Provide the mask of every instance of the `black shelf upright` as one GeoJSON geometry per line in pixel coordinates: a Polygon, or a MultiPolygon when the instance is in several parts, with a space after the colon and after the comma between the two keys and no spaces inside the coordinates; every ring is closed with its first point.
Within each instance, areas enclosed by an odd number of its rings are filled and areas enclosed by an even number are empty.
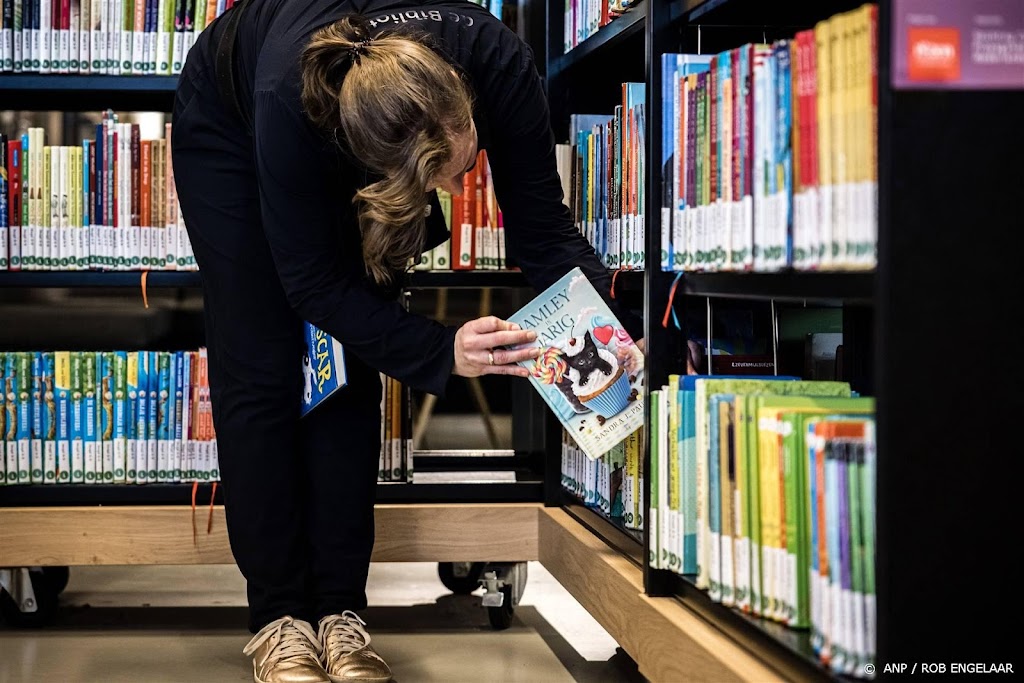
{"type": "MultiPolygon", "coordinates": [[[[1012,662],[1020,648],[1011,630],[994,626],[1006,620],[1010,605],[995,596],[1019,581],[1019,570],[1006,551],[1021,544],[1019,479],[1015,475],[1019,453],[1014,432],[1020,421],[1021,368],[1004,342],[1009,321],[1020,318],[1022,232],[1020,214],[1021,160],[1024,156],[1024,69],[1016,90],[897,89],[894,85],[897,2],[881,2],[879,15],[879,227],[875,380],[878,435],[876,562],[879,662],[1012,662]]],[[[1018,28],[1022,14],[1014,4],[1018,28]]]]}

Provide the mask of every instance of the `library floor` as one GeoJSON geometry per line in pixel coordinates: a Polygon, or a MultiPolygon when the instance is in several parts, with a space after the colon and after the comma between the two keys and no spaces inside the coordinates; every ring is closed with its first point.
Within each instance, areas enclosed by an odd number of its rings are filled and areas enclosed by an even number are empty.
{"type": "MultiPolygon", "coordinates": [[[[214,683],[252,680],[249,660],[240,653],[246,642],[244,581],[233,566],[200,567],[72,568],[70,583],[62,597],[63,610],[57,624],[43,630],[15,630],[0,624],[0,683],[214,683]]],[[[376,648],[393,667],[396,683],[619,683],[644,683],[633,663],[589,614],[538,563],[530,563],[527,587],[510,630],[492,631],[478,596],[452,596],[437,579],[436,563],[373,564],[368,589],[370,607],[365,613],[376,648]]]]}

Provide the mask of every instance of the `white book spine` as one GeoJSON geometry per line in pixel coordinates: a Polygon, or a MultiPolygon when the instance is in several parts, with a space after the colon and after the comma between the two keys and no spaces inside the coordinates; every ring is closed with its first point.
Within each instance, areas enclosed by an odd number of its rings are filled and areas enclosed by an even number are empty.
{"type": "MultiPolygon", "coordinates": [[[[165,20],[168,10],[168,5],[173,5],[173,0],[160,0],[157,21],[157,50],[156,54],[157,64],[157,73],[168,75],[172,73],[171,34],[168,30],[168,24],[165,20]]],[[[173,28],[173,22],[170,27],[173,28]]]]}
{"type": "MultiPolygon", "coordinates": [[[[19,72],[26,70],[25,61],[25,38],[28,33],[27,29],[21,28],[21,30],[15,30],[12,35],[13,64],[11,69],[15,72],[19,72]]],[[[22,0],[15,0],[16,3],[21,3],[22,0]]],[[[20,13],[24,15],[23,8],[20,13]]]]}
{"type": "MultiPolygon", "coordinates": [[[[132,74],[144,74],[148,73],[148,55],[146,49],[146,32],[143,30],[138,30],[138,24],[135,24],[131,33],[132,37],[132,74]]],[[[135,0],[136,3],[144,3],[144,0],[135,0]]]]}
{"type": "MultiPolygon", "coordinates": [[[[179,23],[180,17],[175,17],[172,39],[171,53],[172,51],[172,73],[177,74],[181,72],[184,58],[185,34],[179,23]]],[[[180,0],[182,3],[186,0],[180,0]]]]}
{"type": "Polygon", "coordinates": [[[75,74],[80,73],[82,69],[81,34],[81,4],[82,0],[71,0],[70,9],[69,48],[69,72],[75,74]]]}
{"type": "Polygon", "coordinates": [[[23,70],[39,72],[41,69],[41,32],[38,26],[34,26],[31,30],[24,46],[23,66],[23,70]]]}
{"type": "Polygon", "coordinates": [[[64,27],[63,5],[61,9],[62,14],[59,20],[60,29],[58,34],[59,36],[58,65],[57,69],[59,73],[66,74],[70,72],[71,55],[70,44],[70,7],[69,5],[68,24],[68,28],[64,27]]]}
{"type": "Polygon", "coordinates": [[[118,75],[122,73],[121,49],[122,45],[123,11],[123,0],[111,0],[110,36],[109,40],[112,52],[110,60],[111,64],[111,73],[118,75]]]}
{"type": "MultiPolygon", "coordinates": [[[[151,22],[147,19],[147,28],[144,43],[148,65],[146,72],[150,74],[161,73],[158,69],[158,46],[157,33],[159,24],[162,16],[160,7],[162,3],[158,1],[155,11],[156,12],[155,21],[151,22]]],[[[155,0],[147,0],[147,4],[154,1],[155,0]]]]}
{"type": "Polygon", "coordinates": [[[129,21],[125,21],[130,17],[126,17],[127,5],[131,0],[118,0],[117,7],[117,21],[119,41],[119,73],[123,75],[129,75],[133,73],[133,43],[134,39],[132,25],[129,21]]]}
{"type": "Polygon", "coordinates": [[[59,236],[61,229],[60,193],[61,188],[60,175],[60,147],[45,147],[46,162],[50,167],[49,182],[48,212],[47,216],[44,243],[45,255],[43,267],[48,270],[55,268],[59,265],[59,236]]]}
{"type": "Polygon", "coordinates": [[[63,270],[69,269],[73,261],[73,250],[72,241],[73,235],[71,201],[72,147],[59,147],[60,167],[59,177],[60,183],[59,197],[60,203],[59,249],[60,267],[63,270]]]}
{"type": "Polygon", "coordinates": [[[88,22],[83,22],[82,32],[88,32],[88,46],[89,72],[95,74],[106,73],[103,69],[102,55],[103,49],[100,28],[102,20],[102,0],[82,0],[89,5],[88,14],[88,22]]]}
{"type": "Polygon", "coordinates": [[[91,73],[92,69],[91,31],[92,21],[92,0],[79,0],[80,4],[79,33],[79,72],[83,74],[91,73]]]}
{"type": "Polygon", "coordinates": [[[14,71],[14,58],[13,27],[0,28],[0,71],[14,71]]]}
{"type": "Polygon", "coordinates": [[[39,72],[45,74],[51,73],[52,68],[51,62],[53,38],[51,2],[44,0],[39,4],[40,60],[40,65],[39,72]]]}
{"type": "Polygon", "coordinates": [[[119,138],[119,184],[121,241],[121,257],[119,261],[120,270],[129,270],[132,266],[132,222],[131,217],[132,199],[131,184],[132,175],[131,152],[131,124],[125,122],[121,127],[119,138]]]}

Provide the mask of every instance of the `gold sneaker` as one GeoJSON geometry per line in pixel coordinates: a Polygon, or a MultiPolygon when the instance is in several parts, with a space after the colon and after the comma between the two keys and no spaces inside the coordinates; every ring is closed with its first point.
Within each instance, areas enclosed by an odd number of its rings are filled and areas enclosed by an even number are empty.
{"type": "Polygon", "coordinates": [[[288,617],[283,617],[268,624],[255,635],[243,650],[244,654],[253,656],[254,683],[330,683],[330,679],[320,662],[322,647],[316,633],[308,622],[288,617]]]}
{"type": "Polygon", "coordinates": [[[319,637],[323,652],[323,663],[332,683],[387,683],[392,680],[392,672],[386,663],[370,646],[371,639],[365,628],[366,624],[358,615],[351,611],[346,611],[341,614],[330,615],[322,618],[319,623],[319,637]]]}

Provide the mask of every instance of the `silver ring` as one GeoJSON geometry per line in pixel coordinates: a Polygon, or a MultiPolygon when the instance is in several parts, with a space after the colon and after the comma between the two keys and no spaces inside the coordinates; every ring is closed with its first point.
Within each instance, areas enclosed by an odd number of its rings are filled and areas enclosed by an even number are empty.
{"type": "Polygon", "coordinates": [[[493,354],[490,350],[488,353],[488,361],[489,365],[493,366],[494,364],[494,356],[493,354]]]}

